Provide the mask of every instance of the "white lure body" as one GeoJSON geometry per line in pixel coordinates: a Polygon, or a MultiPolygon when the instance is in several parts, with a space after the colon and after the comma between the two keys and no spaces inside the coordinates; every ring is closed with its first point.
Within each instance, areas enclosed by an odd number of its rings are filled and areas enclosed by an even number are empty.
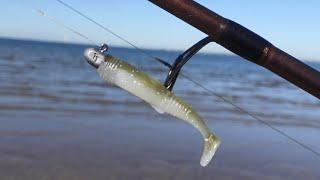
{"type": "Polygon", "coordinates": [[[162,83],[152,78],[145,73],[137,69],[126,62],[108,55],[103,55],[105,60],[99,60],[96,58],[91,58],[87,56],[88,61],[92,60],[91,64],[97,63],[97,72],[104,80],[125,90],[147,102],[159,112],[162,113],[166,113],[183,120],[194,126],[202,135],[204,140],[204,147],[200,163],[202,166],[206,166],[210,161],[215,153],[220,144],[219,138],[212,133],[210,131],[206,124],[194,109],[188,103],[177,97],[170,91],[165,88],[162,83]]]}

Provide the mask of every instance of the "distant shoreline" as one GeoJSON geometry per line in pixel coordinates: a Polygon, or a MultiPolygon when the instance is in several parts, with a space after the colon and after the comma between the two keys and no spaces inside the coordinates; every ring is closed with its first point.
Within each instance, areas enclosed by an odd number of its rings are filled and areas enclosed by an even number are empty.
{"type": "MultiPolygon", "coordinates": [[[[25,42],[31,42],[38,43],[51,44],[73,46],[84,46],[82,47],[94,46],[89,44],[83,43],[74,43],[70,42],[54,41],[46,40],[28,39],[8,37],[1,37],[0,35],[0,41],[6,41],[25,42]]],[[[215,56],[226,57],[237,58],[242,59],[242,58],[234,54],[214,53],[203,52],[199,52],[199,55],[202,56],[215,56]]],[[[140,49],[149,51],[158,52],[164,51],[169,52],[175,52],[177,53],[182,52],[180,53],[184,52],[179,50],[159,49],[147,48],[142,48],[140,49]]],[[[114,48],[115,48],[131,50],[135,50],[135,49],[129,46],[125,46],[109,45],[114,48]]],[[[320,59],[300,59],[301,61],[306,62],[320,63],[320,59]]]]}
{"type": "MultiPolygon", "coordinates": [[[[52,44],[63,45],[67,45],[86,46],[93,46],[93,45],[85,43],[77,43],[58,41],[45,40],[29,39],[6,37],[1,37],[0,35],[0,41],[2,40],[17,41],[32,42],[39,43],[52,44]]],[[[211,55],[229,57],[237,57],[237,56],[232,54],[214,53],[201,52],[198,54],[205,55],[211,55]]],[[[161,51],[174,52],[183,52],[180,50],[173,50],[165,49],[147,48],[140,48],[143,50],[159,52],[161,51]]],[[[126,46],[110,45],[111,47],[123,49],[133,49],[133,50],[135,49],[129,46],[126,46]]]]}

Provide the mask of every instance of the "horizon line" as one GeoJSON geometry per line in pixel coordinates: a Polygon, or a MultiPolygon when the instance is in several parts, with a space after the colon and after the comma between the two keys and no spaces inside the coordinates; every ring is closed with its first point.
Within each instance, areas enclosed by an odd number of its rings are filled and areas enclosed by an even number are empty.
{"type": "MultiPolygon", "coordinates": [[[[72,45],[77,45],[90,46],[88,45],[96,46],[96,45],[88,43],[82,42],[70,42],[55,40],[40,39],[28,38],[13,37],[5,36],[0,36],[0,39],[12,40],[21,41],[27,41],[45,43],[61,44],[72,45]]],[[[153,47],[148,48],[144,47],[138,47],[138,48],[143,50],[160,51],[165,51],[180,52],[184,52],[184,50],[174,49],[156,48],[151,48],[153,47]]],[[[232,56],[237,56],[241,58],[243,58],[233,53],[227,53],[209,52],[200,52],[196,54],[209,55],[213,55],[232,56]]],[[[129,46],[123,45],[109,45],[108,43],[108,46],[118,48],[135,49],[134,47],[127,45],[129,46]]]]}
{"type": "MultiPolygon", "coordinates": [[[[59,44],[72,45],[87,46],[91,45],[90,43],[78,42],[70,42],[55,40],[36,39],[32,38],[24,38],[16,37],[0,36],[0,39],[18,41],[26,41],[33,42],[46,43],[59,44]]],[[[227,53],[209,52],[199,52],[196,54],[205,55],[209,55],[224,56],[228,56],[237,57],[245,60],[251,62],[250,60],[245,59],[242,57],[234,53],[227,53]]],[[[140,47],[138,48],[144,50],[159,51],[163,51],[180,52],[184,52],[184,50],[173,49],[157,48],[148,48],[144,47],[140,48],[140,47]]],[[[297,59],[303,62],[311,62],[320,63],[320,59],[297,59]]],[[[118,48],[135,49],[134,47],[128,46],[122,45],[124,46],[118,45],[108,45],[111,47],[118,48]]],[[[95,46],[97,45],[93,45],[91,46],[95,46]]]]}

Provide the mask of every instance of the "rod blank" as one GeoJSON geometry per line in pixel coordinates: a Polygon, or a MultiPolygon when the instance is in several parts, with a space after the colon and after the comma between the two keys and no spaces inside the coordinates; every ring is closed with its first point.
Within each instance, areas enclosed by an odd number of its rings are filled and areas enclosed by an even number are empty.
{"type": "Polygon", "coordinates": [[[314,69],[276,47],[260,36],[237,23],[223,17],[215,13],[203,6],[192,0],[148,0],[151,2],[198,29],[208,35],[217,43],[229,50],[242,57],[267,69],[273,72],[292,83],[314,96],[320,99],[320,72],[314,69]]]}

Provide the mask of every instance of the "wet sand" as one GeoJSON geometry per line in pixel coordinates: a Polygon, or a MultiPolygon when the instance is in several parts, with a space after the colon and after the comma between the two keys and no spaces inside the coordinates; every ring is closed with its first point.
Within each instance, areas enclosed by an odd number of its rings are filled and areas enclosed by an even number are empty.
{"type": "MultiPolygon", "coordinates": [[[[71,113],[50,118],[51,113],[46,117],[30,117],[20,116],[12,117],[7,120],[1,120],[0,143],[0,172],[2,179],[148,179],[233,179],[319,179],[320,175],[318,171],[320,164],[319,160],[313,155],[267,128],[260,125],[248,125],[241,123],[227,122],[217,119],[209,123],[211,128],[220,136],[223,142],[211,164],[205,168],[200,167],[199,162],[202,149],[202,143],[199,134],[187,124],[168,117],[163,117],[157,114],[149,115],[144,114],[129,116],[105,113],[99,118],[95,119],[85,113],[75,115],[71,113]]],[[[310,134],[319,137],[319,130],[307,128],[286,128],[281,128],[303,140],[305,139],[299,135],[310,134]]],[[[305,142],[319,149],[319,146],[315,146],[317,139],[308,138],[305,142]]]]}

